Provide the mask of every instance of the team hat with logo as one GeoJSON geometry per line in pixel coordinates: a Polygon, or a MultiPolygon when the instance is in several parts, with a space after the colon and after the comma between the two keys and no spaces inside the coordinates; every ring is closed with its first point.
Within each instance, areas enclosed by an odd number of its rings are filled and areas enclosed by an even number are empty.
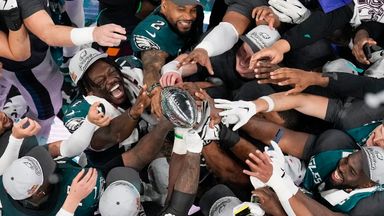
{"type": "Polygon", "coordinates": [[[382,147],[376,146],[364,146],[366,147],[362,147],[363,155],[363,170],[366,175],[373,181],[379,184],[384,184],[384,150],[382,147]]]}
{"type": "Polygon", "coordinates": [[[102,53],[92,48],[86,48],[81,50],[70,60],[69,67],[69,73],[71,78],[73,82],[77,85],[78,81],[79,81],[90,66],[95,62],[100,59],[105,58],[108,56],[106,53],[102,53]]]}
{"type": "Polygon", "coordinates": [[[242,203],[234,194],[229,188],[224,185],[219,184],[214,187],[205,193],[200,200],[199,205],[203,214],[206,216],[232,216],[233,214],[233,209],[237,206],[242,203]]]}
{"type": "Polygon", "coordinates": [[[22,200],[31,197],[39,188],[44,182],[48,182],[51,178],[54,173],[56,167],[56,163],[52,158],[47,150],[40,146],[38,146],[29,151],[27,155],[14,161],[5,171],[3,175],[3,184],[4,188],[11,197],[15,200],[22,200]]]}
{"type": "Polygon", "coordinates": [[[256,52],[264,48],[269,47],[275,43],[279,38],[280,40],[280,35],[278,31],[274,29],[271,29],[269,26],[265,25],[258,25],[258,26],[254,28],[245,35],[240,36],[241,41],[242,40],[250,46],[253,52],[256,52]]]}
{"type": "Polygon", "coordinates": [[[140,197],[140,191],[142,191],[141,180],[137,171],[131,168],[125,167],[118,167],[111,170],[108,174],[106,181],[107,188],[102,195],[99,201],[99,211],[102,216],[137,216],[141,208],[140,197]]]}

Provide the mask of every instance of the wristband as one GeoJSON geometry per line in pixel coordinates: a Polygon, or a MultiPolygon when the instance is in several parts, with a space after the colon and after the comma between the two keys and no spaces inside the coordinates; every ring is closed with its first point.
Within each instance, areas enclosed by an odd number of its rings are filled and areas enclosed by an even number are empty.
{"type": "Polygon", "coordinates": [[[174,131],[174,142],[172,152],[173,152],[180,155],[185,155],[187,152],[187,147],[184,140],[184,136],[187,132],[187,129],[177,127],[174,131]]]}
{"type": "Polygon", "coordinates": [[[191,131],[186,133],[186,137],[184,137],[186,146],[187,146],[187,150],[188,152],[200,154],[203,148],[203,141],[200,137],[197,132],[193,131],[191,131]]]}
{"type": "Polygon", "coordinates": [[[174,60],[164,65],[161,69],[161,74],[163,75],[170,72],[175,72],[179,74],[181,76],[182,74],[181,67],[179,68],[177,67],[180,62],[176,60],[174,60]]]}
{"type": "Polygon", "coordinates": [[[267,102],[268,106],[268,109],[264,112],[269,112],[273,111],[274,107],[275,109],[275,104],[273,100],[270,96],[263,96],[258,99],[261,99],[267,102]]]}
{"type": "Polygon", "coordinates": [[[96,27],[86,27],[82,28],[73,28],[70,33],[70,38],[73,44],[77,46],[78,46],[94,42],[93,36],[93,32],[95,28],[96,27]]]}

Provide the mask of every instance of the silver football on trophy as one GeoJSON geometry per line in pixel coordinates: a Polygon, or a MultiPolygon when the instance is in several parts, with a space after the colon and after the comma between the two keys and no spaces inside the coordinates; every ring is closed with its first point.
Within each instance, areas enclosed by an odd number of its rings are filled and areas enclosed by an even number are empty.
{"type": "Polygon", "coordinates": [[[192,127],[196,124],[198,112],[196,103],[193,97],[189,93],[189,92],[183,89],[177,87],[169,86],[171,87],[166,87],[162,90],[161,95],[161,104],[163,115],[171,122],[178,127],[188,128],[192,127]]]}

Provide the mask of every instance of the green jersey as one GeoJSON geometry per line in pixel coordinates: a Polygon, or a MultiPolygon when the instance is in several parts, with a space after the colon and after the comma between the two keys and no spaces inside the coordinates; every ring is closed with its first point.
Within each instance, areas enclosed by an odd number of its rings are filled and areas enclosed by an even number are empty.
{"type": "Polygon", "coordinates": [[[175,57],[185,51],[191,48],[191,41],[193,41],[200,35],[195,33],[198,31],[193,28],[191,30],[187,35],[182,35],[177,32],[160,12],[160,7],[155,9],[151,14],[138,24],[133,31],[131,39],[131,45],[132,49],[136,54],[146,50],[161,50],[167,52],[171,57],[175,57]]]}
{"type": "MultiPolygon", "coordinates": [[[[71,160],[65,159],[57,161],[56,175],[57,174],[59,181],[53,188],[44,209],[40,210],[35,210],[29,209],[25,207],[19,202],[12,199],[6,192],[3,186],[2,177],[0,177],[0,197],[2,205],[2,215],[5,216],[54,216],[59,211],[63,204],[69,192],[72,181],[77,174],[83,169],[81,167],[71,160]]],[[[98,177],[96,185],[93,190],[79,205],[76,211],[75,210],[75,215],[82,216],[88,216],[94,215],[94,213],[97,209],[98,205],[98,201],[100,197],[101,193],[104,189],[105,181],[100,172],[98,172],[98,177]]]]}
{"type": "Polygon", "coordinates": [[[381,186],[376,186],[369,188],[355,189],[351,192],[347,192],[343,190],[335,189],[325,189],[329,183],[329,179],[332,173],[337,167],[341,159],[353,153],[354,150],[334,150],[332,151],[326,151],[316,155],[311,158],[308,165],[306,173],[301,186],[303,186],[307,191],[312,192],[317,194],[329,204],[333,210],[341,212],[347,213],[356,206],[358,202],[362,199],[372,195],[374,192],[382,190],[381,186]]]}

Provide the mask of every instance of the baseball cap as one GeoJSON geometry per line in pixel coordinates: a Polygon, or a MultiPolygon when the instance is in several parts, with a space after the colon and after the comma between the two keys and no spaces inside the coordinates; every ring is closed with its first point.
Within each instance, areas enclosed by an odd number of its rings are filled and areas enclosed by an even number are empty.
{"type": "Polygon", "coordinates": [[[249,31],[246,35],[241,35],[239,38],[250,46],[253,52],[256,52],[264,48],[269,47],[279,39],[280,39],[280,35],[278,31],[269,27],[270,26],[264,25],[258,25],[258,26],[249,31]]]}
{"type": "Polygon", "coordinates": [[[22,200],[28,198],[34,194],[44,182],[49,182],[56,168],[56,164],[47,150],[43,147],[37,146],[27,153],[27,155],[14,161],[5,171],[3,175],[3,184],[4,188],[11,197],[15,200],[22,200]]]}
{"type": "Polygon", "coordinates": [[[373,181],[379,184],[383,184],[384,182],[384,150],[382,147],[376,146],[365,146],[361,148],[363,152],[363,170],[366,175],[373,181]]]}
{"type": "Polygon", "coordinates": [[[131,168],[127,167],[118,167],[111,170],[108,174],[106,181],[107,188],[102,195],[99,201],[99,211],[102,216],[137,216],[141,208],[140,199],[140,195],[139,191],[142,191],[141,180],[137,171],[131,168]]]}
{"type": "Polygon", "coordinates": [[[356,66],[351,62],[345,59],[341,58],[337,59],[336,60],[327,62],[323,67],[322,70],[323,73],[330,72],[341,72],[348,73],[352,74],[357,75],[360,73],[364,72],[364,70],[356,66]]]}
{"type": "Polygon", "coordinates": [[[365,71],[364,76],[371,77],[379,79],[384,78],[384,70],[383,72],[384,64],[384,58],[381,58],[374,63],[365,71]]]}
{"type": "Polygon", "coordinates": [[[233,214],[233,209],[237,206],[242,203],[227,186],[220,184],[214,187],[208,191],[202,196],[200,200],[199,205],[203,214],[206,216],[232,216],[233,214]]]}
{"type": "Polygon", "coordinates": [[[173,2],[177,5],[181,6],[190,5],[200,5],[202,6],[201,2],[199,1],[201,0],[172,0],[172,2],[173,2]]]}
{"type": "Polygon", "coordinates": [[[77,85],[78,81],[79,81],[90,66],[95,62],[100,59],[105,58],[108,56],[106,53],[102,53],[92,48],[86,48],[81,50],[75,54],[70,61],[69,66],[69,73],[71,78],[73,82],[77,85]]]}

